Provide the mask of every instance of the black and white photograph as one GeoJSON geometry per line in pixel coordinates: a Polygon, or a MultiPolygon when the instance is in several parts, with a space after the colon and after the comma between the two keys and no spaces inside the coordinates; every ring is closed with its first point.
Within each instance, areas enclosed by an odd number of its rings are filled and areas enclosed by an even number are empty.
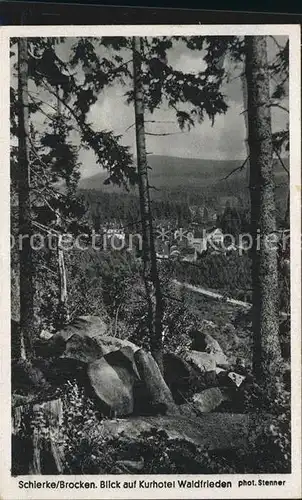
{"type": "MultiPolygon", "coordinates": [[[[293,336],[293,286],[299,299],[300,263],[291,259],[302,250],[292,238],[293,212],[302,191],[291,181],[300,177],[300,131],[292,132],[293,99],[290,95],[293,47],[299,62],[299,43],[290,48],[290,37],[295,27],[277,30],[219,30],[219,26],[212,30],[158,30],[108,31],[64,36],[64,26],[52,35],[9,36],[10,94],[9,184],[10,188],[10,339],[6,337],[10,383],[11,458],[10,473],[19,485],[19,495],[42,494],[29,489],[37,478],[89,476],[89,486],[84,495],[102,495],[101,488],[119,488],[119,477],[130,475],[126,493],[156,495],[164,488],[178,488],[184,499],[193,485],[195,498],[216,488],[217,496],[234,486],[266,499],[271,487],[278,488],[283,498],[290,498],[285,481],[293,473],[293,387],[292,356],[299,356],[299,318],[295,315],[293,336]]],[[[294,228],[299,230],[300,213],[294,228]]]]}

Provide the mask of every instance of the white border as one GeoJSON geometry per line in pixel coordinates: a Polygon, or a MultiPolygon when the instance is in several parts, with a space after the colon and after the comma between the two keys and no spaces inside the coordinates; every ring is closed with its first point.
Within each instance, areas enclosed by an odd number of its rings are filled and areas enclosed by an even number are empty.
{"type": "MultiPolygon", "coordinates": [[[[1,330],[0,375],[0,392],[2,407],[0,414],[0,433],[1,441],[0,498],[6,500],[12,499],[71,498],[81,499],[98,498],[262,498],[299,498],[301,494],[301,356],[301,118],[300,114],[301,96],[300,41],[300,25],[268,25],[198,25],[90,26],[22,26],[0,27],[1,80],[0,91],[0,134],[1,156],[0,185],[0,212],[1,216],[0,233],[0,320],[1,330]],[[10,145],[9,128],[9,84],[10,76],[9,53],[9,37],[60,36],[134,36],[205,35],[288,35],[290,42],[290,129],[291,151],[290,157],[291,215],[291,294],[292,328],[292,429],[293,433],[292,446],[292,474],[268,475],[207,475],[199,478],[213,480],[231,480],[233,484],[232,489],[198,489],[192,490],[168,489],[164,490],[120,489],[68,490],[35,489],[26,490],[18,488],[18,482],[22,477],[12,478],[10,474],[11,448],[10,361],[10,269],[9,244],[10,230],[9,149],[10,145]],[[286,479],[286,487],[279,488],[271,487],[237,487],[237,481],[241,479],[258,479],[286,479]]],[[[34,480],[64,479],[68,481],[84,478],[83,476],[33,476],[34,480]]],[[[102,479],[141,480],[144,476],[106,476],[102,479]]],[[[177,476],[147,476],[151,479],[171,480],[177,476]]],[[[99,476],[85,476],[86,480],[98,480],[99,476]]],[[[192,479],[197,477],[181,475],[192,479]]]]}

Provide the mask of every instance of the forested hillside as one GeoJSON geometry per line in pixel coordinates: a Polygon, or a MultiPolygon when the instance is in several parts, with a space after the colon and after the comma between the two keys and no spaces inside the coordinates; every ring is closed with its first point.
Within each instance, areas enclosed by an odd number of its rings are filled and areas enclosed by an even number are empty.
{"type": "MultiPolygon", "coordinates": [[[[228,201],[237,208],[244,211],[249,205],[248,185],[249,181],[248,171],[249,167],[248,163],[241,168],[244,162],[239,160],[229,161],[196,159],[149,155],[148,160],[150,167],[150,184],[156,189],[151,189],[151,196],[153,200],[153,210],[155,218],[167,219],[171,217],[176,220],[179,215],[184,224],[188,223],[191,219],[190,206],[205,206],[210,210],[222,214],[228,201]]],[[[137,188],[133,188],[128,192],[112,185],[104,184],[108,176],[105,171],[90,177],[81,179],[79,183],[79,192],[87,203],[87,208],[91,218],[101,213],[105,220],[115,220],[133,223],[138,212],[139,203],[137,188]]],[[[275,187],[277,214],[279,221],[283,220],[286,208],[287,188],[287,173],[279,160],[275,159],[274,165],[275,187]]],[[[288,158],[284,158],[281,162],[288,168],[288,158]]]]}

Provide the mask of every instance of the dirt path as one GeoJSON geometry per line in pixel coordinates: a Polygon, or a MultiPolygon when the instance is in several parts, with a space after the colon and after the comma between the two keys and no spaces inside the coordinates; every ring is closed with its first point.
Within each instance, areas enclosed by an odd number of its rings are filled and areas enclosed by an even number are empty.
{"type": "MultiPolygon", "coordinates": [[[[250,309],[252,306],[252,304],[247,302],[240,301],[232,298],[226,297],[221,294],[214,292],[213,292],[202,287],[192,285],[184,282],[180,282],[177,280],[173,280],[173,282],[176,286],[180,287],[184,287],[187,289],[192,291],[206,296],[217,300],[222,300],[227,303],[231,304],[235,306],[245,307],[246,309],[250,309]]],[[[282,317],[287,318],[288,314],[281,311],[280,314],[282,317]]]]}

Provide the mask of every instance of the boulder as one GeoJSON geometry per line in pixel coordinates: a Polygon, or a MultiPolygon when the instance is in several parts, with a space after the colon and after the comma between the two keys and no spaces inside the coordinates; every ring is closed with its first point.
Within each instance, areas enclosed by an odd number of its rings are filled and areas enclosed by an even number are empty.
{"type": "Polygon", "coordinates": [[[92,338],[102,336],[106,333],[108,327],[104,321],[100,317],[96,316],[81,316],[73,320],[68,326],[56,333],[67,341],[70,338],[75,334],[79,334],[78,335],[92,338]]]}
{"type": "Polygon", "coordinates": [[[95,396],[99,400],[101,408],[108,414],[113,414],[119,416],[123,416],[132,414],[134,409],[134,385],[135,381],[139,376],[135,366],[128,357],[127,352],[118,351],[110,354],[89,364],[87,371],[88,377],[95,396]]]}
{"type": "Polygon", "coordinates": [[[139,460],[120,460],[116,461],[115,465],[111,473],[124,474],[133,474],[141,472],[143,469],[145,464],[144,462],[144,458],[142,457],[141,456],[139,460]]]}
{"type": "MultiPolygon", "coordinates": [[[[175,413],[177,410],[172,394],[164,379],[156,362],[151,354],[140,348],[134,355],[134,357],[139,375],[143,382],[144,396],[145,401],[143,402],[138,401],[138,408],[146,406],[148,410],[148,406],[153,413],[160,413],[164,414],[169,413],[175,413]]],[[[143,396],[143,392],[141,390],[141,397],[143,396]]]]}
{"type": "Polygon", "coordinates": [[[192,385],[200,385],[200,372],[179,355],[171,352],[166,352],[163,357],[164,371],[164,378],[172,393],[174,399],[177,404],[181,404],[185,400],[183,396],[192,390],[192,385]]]}
{"type": "Polygon", "coordinates": [[[185,352],[185,360],[197,368],[202,372],[210,372],[215,371],[216,367],[216,363],[215,359],[212,355],[211,353],[201,352],[193,350],[192,350],[185,352]]]}
{"type": "Polygon", "coordinates": [[[128,352],[133,354],[140,348],[127,340],[123,340],[110,336],[94,337],[84,336],[77,334],[75,334],[67,340],[64,351],[60,357],[76,359],[83,362],[91,362],[116,351],[127,348],[128,352]]]}
{"type": "Polygon", "coordinates": [[[208,353],[191,350],[185,352],[184,357],[187,362],[196,370],[198,370],[199,374],[202,375],[202,381],[205,386],[210,386],[217,385],[216,376],[216,363],[215,359],[212,355],[208,353]]]}
{"type": "Polygon", "coordinates": [[[235,385],[238,389],[245,380],[247,378],[243,375],[242,375],[232,371],[228,373],[228,377],[234,385],[235,385]]]}
{"type": "Polygon", "coordinates": [[[103,355],[106,355],[110,353],[115,351],[119,351],[121,349],[126,347],[130,349],[132,351],[133,355],[140,349],[138,346],[131,342],[130,341],[107,335],[102,335],[104,336],[94,337],[94,339],[102,349],[103,355]]]}
{"type": "Polygon", "coordinates": [[[220,406],[222,402],[226,401],[230,401],[230,397],[226,391],[217,387],[212,387],[207,389],[206,389],[200,393],[194,394],[193,399],[194,408],[199,412],[204,413],[212,412],[213,411],[220,406]]]}
{"type": "Polygon", "coordinates": [[[117,351],[113,351],[104,356],[109,364],[117,369],[118,367],[122,367],[129,370],[130,373],[134,374],[137,379],[140,379],[140,377],[136,364],[133,350],[127,345],[122,347],[117,351]]]}
{"type": "Polygon", "coordinates": [[[242,449],[246,449],[248,445],[247,439],[249,434],[249,426],[250,416],[246,414],[212,413],[204,413],[198,417],[192,418],[182,415],[138,417],[133,417],[126,419],[109,420],[103,421],[100,425],[100,435],[115,438],[122,436],[132,441],[142,439],[142,434],[146,432],[157,431],[164,431],[169,439],[183,440],[194,444],[204,450],[213,451],[242,449]]]}
{"type": "Polygon", "coordinates": [[[224,368],[218,367],[216,367],[215,372],[219,379],[219,375],[222,373],[227,373],[227,372],[224,368]]]}
{"type": "Polygon", "coordinates": [[[193,419],[199,416],[200,412],[199,413],[192,402],[187,402],[178,406],[179,412],[180,415],[185,416],[188,418],[193,419]]]}
{"type": "Polygon", "coordinates": [[[44,329],[42,329],[39,336],[40,338],[40,339],[48,341],[49,340],[53,337],[54,333],[52,333],[48,330],[44,329]]]}
{"type": "Polygon", "coordinates": [[[215,329],[217,326],[213,321],[204,319],[202,322],[201,327],[202,329],[202,327],[215,329]]]}
{"type": "Polygon", "coordinates": [[[232,371],[221,370],[218,374],[217,372],[217,378],[220,386],[228,387],[239,388],[248,377],[245,376],[232,371]]]}
{"type": "Polygon", "coordinates": [[[78,334],[74,334],[66,341],[64,350],[61,354],[61,358],[75,360],[80,361],[84,363],[89,363],[97,360],[103,357],[104,352],[95,339],[88,336],[86,337],[78,334]]]}
{"type": "Polygon", "coordinates": [[[94,316],[81,316],[63,329],[57,332],[50,338],[47,341],[40,338],[37,347],[37,355],[44,357],[59,357],[78,360],[84,363],[90,363],[114,351],[118,351],[122,348],[128,347],[133,353],[137,351],[139,347],[128,341],[104,334],[107,329],[106,325],[102,319],[94,316]]]}
{"type": "Polygon", "coordinates": [[[191,333],[192,340],[192,344],[191,348],[196,351],[205,352],[212,355],[218,365],[228,365],[228,360],[218,342],[214,339],[212,335],[211,335],[202,329],[200,330],[193,330],[191,333]]]}

